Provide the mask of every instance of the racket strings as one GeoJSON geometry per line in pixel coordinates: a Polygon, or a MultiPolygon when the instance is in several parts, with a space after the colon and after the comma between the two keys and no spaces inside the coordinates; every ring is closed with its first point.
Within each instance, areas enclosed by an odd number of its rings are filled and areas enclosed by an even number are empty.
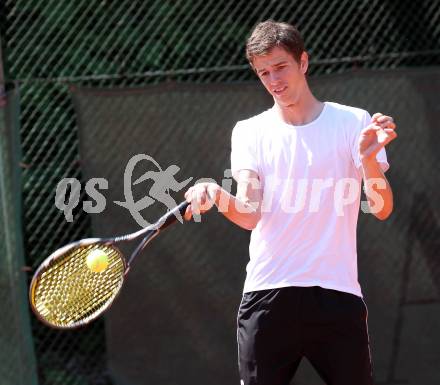
{"type": "MultiPolygon", "coordinates": [[[[77,252],[74,258],[69,258],[69,264],[63,264],[63,266],[57,266],[52,270],[49,269],[44,275],[45,280],[40,285],[40,292],[43,293],[46,286],[48,288],[47,295],[39,297],[42,301],[36,303],[38,310],[51,322],[69,323],[84,319],[98,309],[108,297],[112,297],[113,290],[115,289],[113,282],[116,277],[116,283],[118,283],[119,274],[110,274],[106,277],[103,275],[89,272],[84,263],[75,265],[74,261],[81,261],[82,253],[77,252]],[[58,318],[58,321],[51,319],[52,317],[58,318]],[[105,277],[106,282],[102,281],[105,277]]],[[[107,272],[110,273],[114,270],[114,264],[110,263],[107,272]]],[[[86,255],[91,251],[91,247],[84,250],[86,255]]],[[[37,289],[36,296],[38,298],[39,291],[37,289]]]]}
{"type": "Polygon", "coordinates": [[[33,294],[33,303],[36,310],[45,321],[53,325],[61,327],[71,327],[84,323],[97,312],[102,312],[111,302],[118,292],[122,284],[125,270],[125,266],[122,256],[118,250],[108,245],[98,244],[79,246],[52,260],[40,275],[33,294]],[[108,266],[104,271],[97,273],[90,270],[85,262],[90,252],[97,249],[104,251],[108,257],[108,266]]]}

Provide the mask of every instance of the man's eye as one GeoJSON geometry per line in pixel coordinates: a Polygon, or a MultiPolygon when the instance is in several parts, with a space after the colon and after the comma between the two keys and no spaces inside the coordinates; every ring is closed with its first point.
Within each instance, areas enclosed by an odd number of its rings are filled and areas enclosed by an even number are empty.
{"type": "Polygon", "coordinates": [[[268,72],[266,71],[262,72],[259,74],[262,76],[267,76],[268,72]]]}

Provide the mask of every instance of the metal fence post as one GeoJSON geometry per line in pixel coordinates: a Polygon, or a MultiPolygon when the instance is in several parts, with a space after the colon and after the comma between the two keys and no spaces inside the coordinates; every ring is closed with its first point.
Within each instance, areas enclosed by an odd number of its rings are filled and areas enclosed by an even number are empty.
{"type": "Polygon", "coordinates": [[[2,385],[38,385],[27,295],[27,285],[26,276],[23,270],[24,260],[24,253],[22,231],[22,211],[21,174],[19,164],[21,156],[19,132],[19,95],[17,86],[6,93],[3,59],[0,43],[0,300],[2,304],[2,316],[0,320],[0,376],[2,385]]]}

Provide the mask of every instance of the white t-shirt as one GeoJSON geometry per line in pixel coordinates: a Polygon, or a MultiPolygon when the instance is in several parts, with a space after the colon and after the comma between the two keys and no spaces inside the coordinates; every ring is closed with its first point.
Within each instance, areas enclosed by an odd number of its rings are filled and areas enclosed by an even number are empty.
{"type": "MultiPolygon", "coordinates": [[[[252,170],[257,173],[264,189],[261,219],[252,233],[249,249],[250,259],[246,269],[247,275],[243,292],[291,286],[318,286],[350,293],[362,297],[357,270],[356,229],[359,210],[362,178],[358,153],[358,138],[361,130],[370,123],[371,116],[364,110],[335,103],[326,102],[320,115],[311,123],[300,126],[289,125],[283,121],[274,107],[249,119],[237,123],[232,134],[231,170],[234,176],[242,169],[252,170]]],[[[385,150],[381,150],[377,156],[383,170],[388,170],[388,165],[385,150]]]]}

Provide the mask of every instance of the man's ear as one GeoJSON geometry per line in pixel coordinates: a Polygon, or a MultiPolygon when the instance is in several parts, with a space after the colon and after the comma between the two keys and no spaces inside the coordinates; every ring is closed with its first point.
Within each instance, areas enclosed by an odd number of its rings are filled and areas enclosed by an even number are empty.
{"type": "Polygon", "coordinates": [[[300,68],[302,73],[305,74],[307,73],[309,61],[308,59],[308,55],[306,51],[303,51],[300,58],[300,68]]]}

